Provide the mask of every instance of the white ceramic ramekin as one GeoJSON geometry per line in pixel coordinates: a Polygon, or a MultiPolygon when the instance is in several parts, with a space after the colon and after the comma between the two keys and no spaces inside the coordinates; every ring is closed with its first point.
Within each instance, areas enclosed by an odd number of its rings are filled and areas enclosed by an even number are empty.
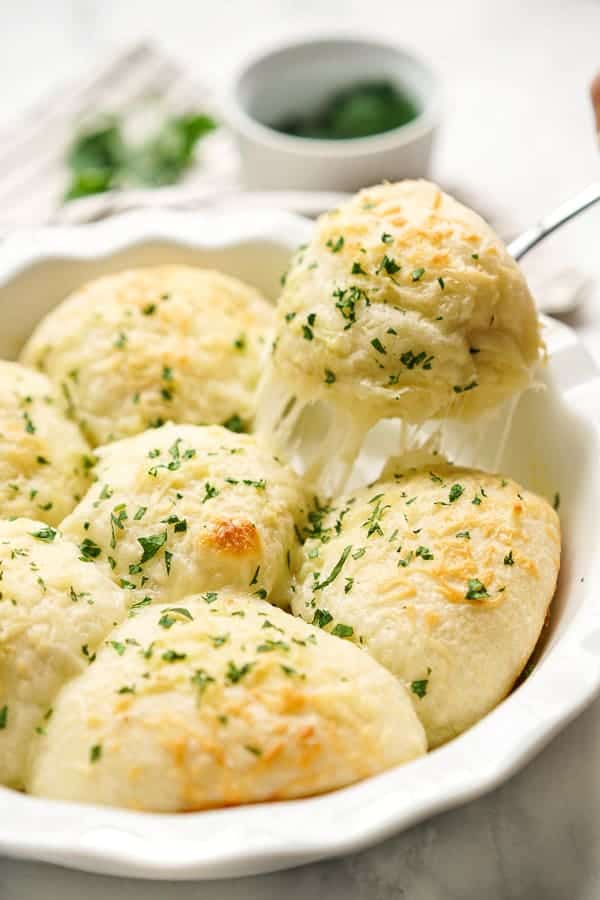
{"type": "MultiPolygon", "coordinates": [[[[546,389],[521,397],[500,468],[548,498],[559,492],[563,535],[563,563],[557,596],[532,675],[490,714],[458,738],[418,760],[342,790],[306,799],[179,815],[161,815],[54,802],[0,788],[0,855],[48,861],[89,871],[159,879],[204,879],[255,874],[355,851],[404,829],[428,816],[482,794],[509,777],[590,702],[600,687],[600,517],[600,375],[570,328],[546,319],[543,326],[550,359],[541,377],[546,389]]],[[[292,250],[310,235],[311,222],[282,212],[198,213],[162,213],[145,210],[86,226],[62,227],[30,232],[0,246],[0,356],[13,357],[40,317],[82,281],[125,267],[175,262],[214,266],[251,282],[273,299],[292,250]]]]}
{"type": "Polygon", "coordinates": [[[258,189],[285,189],[350,191],[376,182],[427,175],[433,140],[439,118],[440,99],[437,79],[428,65],[401,48],[375,40],[339,37],[303,41],[277,47],[244,64],[231,79],[224,97],[225,118],[238,138],[245,186],[258,189]],[[339,89],[365,81],[388,80],[410,94],[416,102],[420,114],[411,123],[378,135],[350,140],[322,140],[294,137],[275,130],[268,126],[288,116],[313,110],[339,89]]]}

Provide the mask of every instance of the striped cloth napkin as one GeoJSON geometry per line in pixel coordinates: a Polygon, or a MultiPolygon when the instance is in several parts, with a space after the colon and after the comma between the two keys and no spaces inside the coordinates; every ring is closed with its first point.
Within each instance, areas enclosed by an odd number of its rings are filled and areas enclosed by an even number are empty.
{"type": "MultiPolygon", "coordinates": [[[[163,110],[165,115],[182,113],[193,109],[218,115],[212,93],[204,86],[198,84],[171,59],[161,51],[145,42],[119,52],[92,69],[82,78],[43,98],[24,115],[0,129],[0,232],[58,221],[77,221],[94,218],[93,211],[102,196],[87,198],[62,206],[62,199],[68,180],[65,158],[68,147],[78,132],[105,114],[120,116],[143,116],[144,109],[151,105],[154,111],[163,110]]],[[[185,177],[185,189],[198,199],[235,186],[237,174],[237,159],[232,140],[224,128],[200,141],[197,154],[198,162],[185,177]]],[[[161,196],[161,190],[132,192],[145,196],[151,193],[161,196]]],[[[141,195],[137,205],[143,205],[141,195]]]]}

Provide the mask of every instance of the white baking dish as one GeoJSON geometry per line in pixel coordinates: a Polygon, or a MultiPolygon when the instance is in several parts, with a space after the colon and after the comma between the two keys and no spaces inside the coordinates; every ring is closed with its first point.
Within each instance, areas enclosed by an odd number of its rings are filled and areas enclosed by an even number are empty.
{"type": "MultiPolygon", "coordinates": [[[[430,815],[486,792],[515,772],[592,699],[600,685],[600,561],[596,559],[600,533],[600,441],[600,375],[571,329],[546,319],[544,329],[550,357],[542,377],[547,389],[526,394],[518,405],[501,468],[548,498],[560,491],[565,548],[559,588],[534,673],[499,706],[466,734],[419,760],[338,792],[303,800],[173,816],[138,813],[45,801],[0,788],[0,854],[47,861],[96,872],[166,879],[231,877],[269,871],[363,848],[430,815]]],[[[96,225],[36,231],[13,238],[0,247],[0,356],[13,357],[38,319],[80,282],[123,267],[174,261],[214,266],[254,283],[269,296],[274,298],[291,249],[306,239],[311,223],[285,213],[248,212],[237,215],[144,212],[125,215],[96,225]]]]}

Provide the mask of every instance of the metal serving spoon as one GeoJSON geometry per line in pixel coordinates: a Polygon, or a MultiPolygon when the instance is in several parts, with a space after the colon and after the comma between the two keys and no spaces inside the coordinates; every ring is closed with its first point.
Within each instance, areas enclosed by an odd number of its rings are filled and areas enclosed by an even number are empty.
{"type": "Polygon", "coordinates": [[[531,249],[547,236],[565,223],[590,207],[600,200],[600,182],[593,182],[582,191],[560,205],[536,224],[526,230],[507,245],[508,250],[515,260],[519,260],[531,249]]]}

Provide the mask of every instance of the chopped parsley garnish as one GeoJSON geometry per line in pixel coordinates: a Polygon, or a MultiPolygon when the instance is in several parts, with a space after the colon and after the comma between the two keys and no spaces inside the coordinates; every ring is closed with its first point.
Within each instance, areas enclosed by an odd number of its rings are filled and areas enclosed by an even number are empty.
{"type": "Polygon", "coordinates": [[[411,276],[412,281],[415,282],[419,281],[425,273],[425,268],[420,267],[412,271],[411,276]]]}
{"type": "Polygon", "coordinates": [[[453,391],[458,394],[466,392],[471,390],[477,387],[479,383],[475,380],[473,380],[467,384],[463,386],[459,385],[453,385],[453,391]]]}
{"type": "Polygon", "coordinates": [[[288,644],[281,640],[273,640],[267,639],[261,644],[257,648],[257,652],[261,652],[261,653],[274,651],[279,649],[287,652],[290,648],[289,644],[288,644]]]}
{"type": "Polygon", "coordinates": [[[400,360],[405,367],[411,370],[421,365],[424,370],[430,370],[435,356],[428,356],[426,352],[422,351],[416,354],[411,350],[409,350],[400,355],[400,360]]]}
{"type": "Polygon", "coordinates": [[[437,280],[439,285],[442,290],[444,290],[445,286],[445,282],[443,278],[444,277],[438,277],[437,280]]]}
{"type": "Polygon", "coordinates": [[[392,275],[396,274],[402,267],[396,263],[394,259],[385,254],[381,262],[376,271],[376,274],[379,274],[383,269],[387,274],[392,275]]]}
{"type": "Polygon", "coordinates": [[[560,495],[557,491],[554,495],[553,504],[553,510],[558,511],[560,507],[560,495]]]}
{"type": "Polygon", "coordinates": [[[172,552],[165,550],[164,555],[165,567],[167,575],[170,575],[172,559],[172,552]]]}
{"type": "Polygon", "coordinates": [[[90,654],[88,644],[81,645],[81,651],[83,655],[87,658],[90,665],[96,658],[96,653],[90,654]]]}
{"type": "Polygon", "coordinates": [[[25,421],[25,431],[30,434],[35,434],[36,429],[32,420],[28,412],[24,410],[23,417],[25,421]]]}
{"type": "Polygon", "coordinates": [[[428,679],[420,679],[411,682],[410,688],[412,693],[413,693],[421,699],[425,697],[427,692],[428,683],[428,679]]]}
{"type": "Polygon", "coordinates": [[[245,433],[245,426],[242,420],[238,414],[234,414],[223,422],[223,427],[235,433],[245,433]]]}
{"type": "Polygon", "coordinates": [[[434,555],[431,552],[429,548],[421,545],[416,549],[415,554],[416,557],[420,557],[424,560],[430,560],[434,559],[434,555]]]}
{"type": "Polygon", "coordinates": [[[192,684],[197,688],[200,695],[203,694],[210,683],[214,683],[215,679],[202,669],[198,669],[190,679],[192,684]]]}
{"type": "Polygon", "coordinates": [[[323,628],[333,620],[333,616],[326,610],[316,609],[314,614],[313,619],[311,624],[316,626],[320,628],[323,628]]]}
{"type": "Polygon", "coordinates": [[[333,239],[329,239],[326,243],[326,246],[330,248],[332,253],[337,253],[343,248],[344,244],[344,238],[341,234],[335,242],[333,239]]]}
{"type": "Polygon", "coordinates": [[[95,762],[99,761],[102,755],[102,745],[96,744],[90,748],[89,758],[91,763],[95,763],[95,762]]]}
{"type": "Polygon", "coordinates": [[[456,483],[451,486],[449,493],[449,502],[452,503],[460,498],[464,492],[464,487],[460,484],[456,483]]]}
{"type": "Polygon", "coordinates": [[[201,502],[204,503],[211,499],[219,495],[219,490],[213,485],[209,482],[206,482],[204,487],[205,489],[205,493],[203,498],[201,502]]]}
{"type": "Polygon", "coordinates": [[[351,274],[367,275],[367,273],[362,267],[360,262],[355,261],[352,265],[351,274]]]}
{"type": "Polygon", "coordinates": [[[356,320],[356,305],[362,297],[368,306],[369,302],[367,296],[362,289],[356,286],[345,289],[338,288],[332,293],[336,301],[335,305],[347,322],[345,329],[349,329],[356,320]]]}
{"type": "Polygon", "coordinates": [[[82,555],[81,558],[87,561],[97,558],[101,554],[102,550],[93,540],[86,538],[79,546],[82,555]]]}
{"type": "Polygon", "coordinates": [[[325,369],[324,372],[325,376],[324,381],[327,384],[333,384],[336,380],[336,376],[334,372],[329,369],[325,369]]]}
{"type": "Polygon", "coordinates": [[[111,640],[109,643],[110,645],[115,651],[120,657],[125,653],[126,645],[117,641],[111,640]]]}
{"type": "Polygon", "coordinates": [[[154,557],[167,540],[167,532],[166,530],[158,534],[136,539],[141,546],[143,551],[139,564],[142,565],[154,557]]]}
{"type": "Polygon", "coordinates": [[[134,516],[134,520],[137,521],[141,520],[147,511],[147,507],[140,506],[137,510],[134,516]]]}
{"type": "Polygon", "coordinates": [[[156,310],[156,304],[152,303],[149,303],[142,308],[142,314],[146,316],[148,316],[153,315],[156,310]]]}
{"type": "Polygon", "coordinates": [[[129,614],[130,616],[135,615],[135,611],[136,611],[145,607],[151,605],[152,601],[150,597],[147,596],[142,599],[131,604],[129,614]]]}
{"type": "Polygon", "coordinates": [[[218,598],[217,592],[206,592],[201,595],[203,600],[208,604],[215,602],[218,598]]]}
{"type": "Polygon", "coordinates": [[[465,531],[461,531],[457,532],[455,536],[458,538],[470,539],[471,537],[470,532],[467,530],[463,530],[465,531]]]}
{"type": "Polygon", "coordinates": [[[113,550],[116,546],[116,533],[115,529],[124,530],[124,523],[127,519],[127,514],[125,504],[120,504],[114,508],[114,509],[111,513],[110,519],[111,527],[111,541],[110,545],[113,550]]]}
{"type": "Polygon", "coordinates": [[[468,579],[467,591],[465,594],[465,599],[482,599],[488,597],[490,597],[485,586],[479,579],[475,578],[468,579]]]}
{"type": "Polygon", "coordinates": [[[348,545],[344,549],[339,559],[332,569],[328,577],[321,582],[316,583],[313,587],[313,591],[321,590],[333,582],[340,573],[352,549],[352,545],[348,545]]]}
{"type": "Polygon", "coordinates": [[[233,343],[234,348],[242,352],[246,347],[247,344],[245,335],[241,334],[233,343]]]}
{"type": "Polygon", "coordinates": [[[393,238],[391,234],[387,233],[384,232],[381,236],[381,241],[385,244],[390,244],[393,242],[393,238]]]}
{"type": "Polygon", "coordinates": [[[303,335],[304,339],[311,341],[313,340],[314,335],[312,329],[307,325],[303,325],[302,327],[303,335]]]}
{"type": "Polygon", "coordinates": [[[503,559],[504,565],[512,566],[514,565],[514,561],[512,549],[511,549],[508,554],[504,555],[504,561],[503,559]]]}
{"type": "Polygon", "coordinates": [[[9,706],[5,705],[0,708],[0,730],[4,730],[7,726],[8,718],[8,707],[9,706]]]}
{"type": "Polygon", "coordinates": [[[162,653],[161,657],[164,661],[169,662],[174,662],[183,660],[187,657],[187,653],[179,653],[172,649],[168,649],[162,653]]]}
{"type": "Polygon", "coordinates": [[[193,621],[193,617],[187,608],[179,607],[170,607],[162,610],[158,623],[163,628],[168,629],[182,618],[189,621],[193,621]]]}
{"type": "Polygon", "coordinates": [[[354,634],[354,630],[352,626],[346,625],[341,623],[337,623],[333,628],[331,634],[339,637],[344,638],[352,637],[354,634]]]}
{"type": "Polygon", "coordinates": [[[41,529],[36,532],[30,533],[32,537],[47,543],[51,543],[55,539],[57,532],[56,530],[49,526],[49,527],[41,529]]]}
{"type": "Polygon", "coordinates": [[[382,507],[381,502],[384,495],[382,494],[378,494],[369,501],[370,504],[375,503],[375,505],[368,519],[363,523],[363,527],[367,527],[367,538],[370,538],[373,534],[377,534],[383,537],[383,532],[380,523],[386,511],[391,508],[389,504],[382,507]]]}
{"type": "Polygon", "coordinates": [[[261,756],[263,751],[259,748],[255,746],[251,745],[244,745],[244,747],[247,751],[256,756],[261,756]]]}
{"type": "Polygon", "coordinates": [[[378,353],[382,354],[386,354],[386,350],[384,346],[378,338],[374,338],[376,339],[371,340],[371,344],[378,353]]]}
{"type": "Polygon", "coordinates": [[[247,662],[238,667],[233,661],[229,661],[225,677],[226,681],[231,684],[235,684],[237,683],[250,672],[254,664],[251,662],[247,662]]]}

